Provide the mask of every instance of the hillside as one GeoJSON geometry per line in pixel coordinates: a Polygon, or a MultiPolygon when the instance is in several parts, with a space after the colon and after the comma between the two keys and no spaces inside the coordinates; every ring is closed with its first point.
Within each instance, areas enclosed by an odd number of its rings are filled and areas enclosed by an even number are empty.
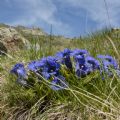
{"type": "Polygon", "coordinates": [[[5,52],[5,53],[9,52],[7,53],[20,50],[21,48],[28,49],[30,48],[31,44],[31,43],[35,42],[33,43],[37,42],[37,47],[38,45],[37,49],[41,48],[40,47],[40,44],[47,44],[49,40],[54,41],[54,45],[62,46],[62,41],[64,41],[64,44],[69,44],[69,40],[71,40],[62,36],[52,36],[52,37],[43,31],[42,29],[38,28],[29,28],[22,26],[16,26],[16,27],[3,24],[0,24],[0,49],[1,53],[5,52]],[[39,45],[38,43],[39,41],[39,45]]]}
{"type": "MultiPolygon", "coordinates": [[[[70,58],[73,63],[73,69],[69,70],[65,65],[61,63],[60,76],[61,74],[65,79],[67,88],[60,90],[52,90],[49,84],[54,77],[54,74],[49,80],[45,78],[41,75],[45,72],[39,74],[40,70],[36,75],[37,72],[29,71],[27,65],[32,61],[36,60],[40,60],[45,57],[50,56],[55,56],[56,53],[65,49],[65,48],[69,48],[70,50],[79,49],[83,49],[88,51],[90,56],[94,57],[94,59],[98,60],[97,55],[109,55],[113,57],[117,62],[120,67],[120,34],[119,29],[106,30],[98,31],[92,34],[77,38],[67,38],[60,36],[49,35],[43,31],[39,29],[35,29],[28,28],[21,26],[16,27],[12,27],[5,25],[1,25],[0,30],[0,43],[1,45],[0,49],[5,50],[6,55],[0,56],[0,117],[1,120],[7,120],[5,119],[14,120],[119,120],[120,116],[120,110],[119,112],[120,102],[120,77],[116,73],[116,69],[109,68],[111,74],[113,75],[109,76],[104,72],[101,73],[99,70],[94,71],[86,76],[78,77],[75,73],[75,63],[74,56],[70,58]],[[31,84],[28,86],[22,86],[18,84],[18,80],[19,75],[14,75],[10,73],[10,71],[16,63],[23,63],[27,71],[27,78],[24,79],[31,84]]],[[[52,67],[54,67],[54,62],[49,61],[52,67]]],[[[69,58],[67,61],[67,66],[69,63],[69,58]]],[[[53,74],[55,69],[52,69],[53,74]]],[[[57,65],[55,65],[59,68],[57,63],[57,65]]],[[[120,68],[118,69],[119,73],[120,68]]]]}

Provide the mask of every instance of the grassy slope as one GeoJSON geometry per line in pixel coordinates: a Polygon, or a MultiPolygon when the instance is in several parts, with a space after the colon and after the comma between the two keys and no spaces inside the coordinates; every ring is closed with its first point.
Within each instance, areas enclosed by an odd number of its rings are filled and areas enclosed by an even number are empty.
{"type": "Polygon", "coordinates": [[[108,54],[113,56],[119,61],[119,57],[120,41],[119,43],[120,38],[108,31],[102,31],[104,32],[99,32],[87,37],[64,41],[66,40],[59,40],[59,38],[53,39],[50,41],[48,37],[43,36],[38,38],[33,38],[29,36],[32,44],[37,44],[41,45],[39,51],[36,51],[33,47],[29,50],[23,50],[15,52],[3,57],[1,57],[0,62],[0,80],[1,84],[0,89],[0,119],[4,120],[8,118],[12,120],[17,119],[26,120],[46,120],[44,119],[51,120],[61,120],[68,119],[72,120],[76,119],[81,120],[102,120],[104,119],[119,120],[120,110],[119,112],[120,100],[120,80],[115,74],[113,78],[107,78],[103,81],[100,76],[97,72],[89,75],[85,78],[81,79],[76,78],[74,74],[67,72],[63,69],[62,72],[70,86],[65,90],[56,92],[51,90],[48,85],[43,79],[43,83],[37,83],[37,79],[33,74],[30,78],[35,80],[36,82],[33,88],[29,89],[26,89],[20,86],[15,83],[15,76],[9,75],[9,71],[14,64],[18,62],[22,62],[26,63],[30,61],[35,59],[39,59],[44,56],[53,55],[59,50],[63,50],[64,48],[68,48],[72,49],[76,48],[87,49],[92,56],[96,57],[97,54],[108,54]],[[107,38],[109,35],[110,39],[107,38]]]}

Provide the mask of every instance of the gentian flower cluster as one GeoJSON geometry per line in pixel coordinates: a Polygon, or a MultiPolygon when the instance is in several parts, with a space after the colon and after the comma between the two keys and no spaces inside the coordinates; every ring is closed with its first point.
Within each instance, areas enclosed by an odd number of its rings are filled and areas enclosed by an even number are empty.
{"type": "Polygon", "coordinates": [[[98,55],[97,57],[99,58],[102,64],[100,65],[102,65],[101,68],[101,72],[107,73],[109,75],[107,76],[112,76],[113,74],[111,70],[113,69],[117,71],[115,72],[119,71],[119,67],[117,61],[112,57],[108,55],[98,55]]]}
{"type": "Polygon", "coordinates": [[[85,77],[86,76],[95,71],[100,71],[100,73],[104,73],[103,72],[109,76],[112,76],[113,74],[111,70],[111,68],[115,70],[120,76],[120,72],[119,67],[117,62],[112,56],[106,55],[99,55],[97,56],[98,60],[91,56],[90,55],[88,51],[83,49],[79,49],[71,50],[66,48],[62,51],[56,53],[55,56],[51,56],[45,57],[39,60],[32,61],[27,64],[25,67],[23,63],[18,63],[12,68],[11,73],[15,74],[17,77],[17,83],[21,84],[23,86],[29,86],[29,84],[27,81],[28,77],[28,73],[32,72],[40,76],[46,80],[48,80],[50,83],[50,88],[54,90],[60,90],[64,89],[68,87],[68,84],[64,77],[61,73],[62,66],[64,66],[67,68],[64,70],[70,70],[71,72],[75,71],[75,75],[79,78],[85,77]]]}

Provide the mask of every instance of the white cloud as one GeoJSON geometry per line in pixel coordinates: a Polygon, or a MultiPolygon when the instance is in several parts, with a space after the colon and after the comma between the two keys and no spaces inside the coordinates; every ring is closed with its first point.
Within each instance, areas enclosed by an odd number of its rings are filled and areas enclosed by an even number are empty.
{"type": "MultiPolygon", "coordinates": [[[[71,12],[72,12],[75,14],[77,14],[78,18],[81,16],[81,10],[83,9],[87,11],[88,17],[88,26],[89,24],[89,20],[92,20],[95,24],[96,22],[97,23],[97,27],[96,24],[93,25],[94,29],[94,30],[98,28],[100,29],[101,28],[109,25],[109,23],[106,11],[105,6],[104,0],[5,0],[8,5],[13,9],[15,7],[17,7],[18,13],[19,14],[19,11],[21,11],[20,15],[18,15],[16,15],[16,19],[11,24],[15,25],[19,24],[32,26],[33,25],[39,25],[44,24],[48,26],[51,24],[53,25],[55,31],[58,33],[66,35],[71,34],[74,32],[74,25],[72,26],[68,26],[72,23],[67,23],[63,20],[58,19],[56,16],[57,13],[58,15],[58,7],[62,6],[62,8],[66,9],[67,12],[67,7],[71,8],[71,12]],[[77,8],[77,11],[74,11],[73,8],[77,8]],[[56,4],[53,2],[55,1],[59,2],[56,4]]],[[[110,18],[110,22],[112,26],[120,26],[120,21],[119,23],[120,16],[119,18],[120,10],[120,0],[106,0],[107,2],[110,18]]],[[[72,15],[71,18],[73,17],[72,15]]],[[[91,22],[90,25],[91,27],[91,22]]],[[[64,18],[64,15],[63,16],[64,18]]]]}
{"type": "Polygon", "coordinates": [[[7,0],[7,4],[9,2],[11,5],[11,7],[17,6],[19,11],[20,9],[23,13],[23,15],[21,15],[20,19],[12,22],[13,25],[21,24],[24,25],[35,25],[37,23],[42,22],[40,23],[44,22],[49,25],[52,24],[54,26],[55,30],[59,31],[57,32],[62,32],[63,28],[67,34],[68,33],[70,32],[70,27],[65,23],[64,23],[56,18],[55,15],[56,12],[57,14],[57,8],[53,2],[51,1],[53,0],[7,0]]]}
{"type": "MultiPolygon", "coordinates": [[[[88,13],[88,17],[92,18],[90,19],[96,22],[97,24],[98,22],[98,27],[102,27],[109,24],[108,21],[108,17],[106,11],[104,0],[65,0],[64,2],[60,0],[58,0],[62,3],[76,8],[80,8],[81,10],[81,8],[87,11],[88,13]]],[[[120,13],[120,0],[106,0],[108,8],[110,18],[110,22],[112,26],[120,26],[119,20],[120,18],[118,14],[120,13]]]]}

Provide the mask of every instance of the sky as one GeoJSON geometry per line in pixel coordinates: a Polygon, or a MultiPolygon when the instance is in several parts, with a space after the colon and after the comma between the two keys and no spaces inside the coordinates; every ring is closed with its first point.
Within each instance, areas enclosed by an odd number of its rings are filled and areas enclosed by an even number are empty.
{"type": "Polygon", "coordinates": [[[52,28],[53,34],[58,35],[62,35],[68,37],[77,37],[79,36],[88,34],[97,30],[100,30],[107,27],[112,27],[119,28],[120,26],[120,0],[0,0],[0,23],[4,23],[10,25],[15,25],[13,26],[22,25],[28,27],[38,27],[42,28],[45,32],[50,33],[50,27],[52,23],[52,28]],[[107,10],[106,8],[107,5],[107,10]]]}

